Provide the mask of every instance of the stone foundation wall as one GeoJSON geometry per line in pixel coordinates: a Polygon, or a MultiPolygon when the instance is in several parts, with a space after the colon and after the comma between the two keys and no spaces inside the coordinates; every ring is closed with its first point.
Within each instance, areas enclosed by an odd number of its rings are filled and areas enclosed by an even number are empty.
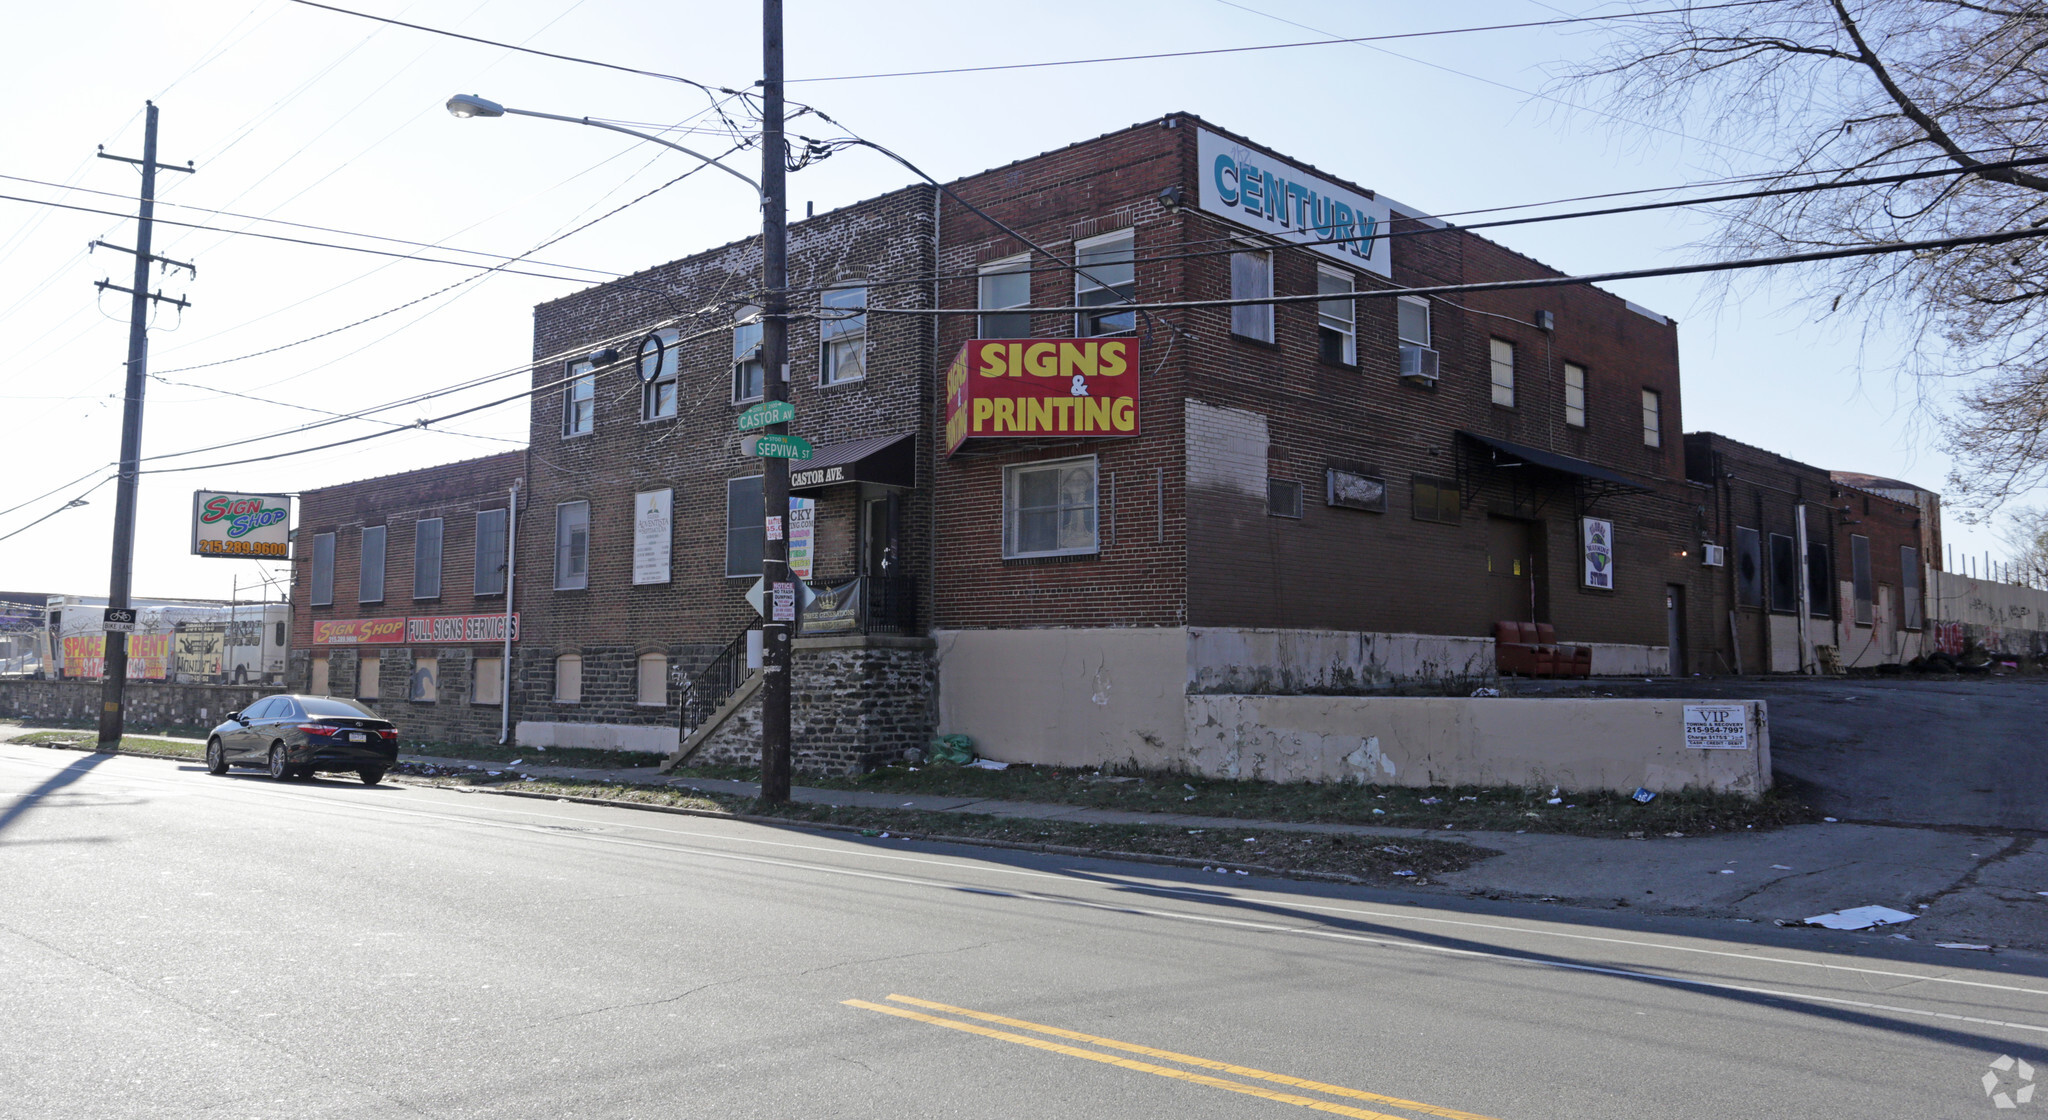
{"type": "MultiPolygon", "coordinates": [[[[242,709],[258,698],[278,692],[276,686],[193,684],[130,681],[125,689],[126,727],[131,733],[155,730],[197,732],[219,724],[228,712],[242,709]]],[[[102,702],[102,682],[97,680],[0,680],[0,715],[32,722],[97,722],[102,702]]]]}
{"type": "MultiPolygon", "coordinates": [[[[925,746],[936,723],[936,673],[930,640],[914,638],[852,637],[797,639],[792,652],[792,746],[795,771],[851,774],[897,759],[907,748],[925,746]]],[[[758,695],[728,721],[695,756],[692,762],[749,765],[759,763],[761,707],[758,695]]]]}

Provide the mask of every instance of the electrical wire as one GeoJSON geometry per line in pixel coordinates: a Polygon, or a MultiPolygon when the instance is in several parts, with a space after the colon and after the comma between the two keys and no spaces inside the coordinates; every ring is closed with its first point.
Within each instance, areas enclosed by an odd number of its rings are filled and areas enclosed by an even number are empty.
{"type": "Polygon", "coordinates": [[[115,475],[109,475],[50,512],[4,535],[0,535],[0,543],[10,539],[68,510],[83,505],[85,497],[114,479],[115,475]]]}
{"type": "Polygon", "coordinates": [[[1784,0],[1732,0],[1728,2],[1649,11],[1634,11],[1544,20],[1283,43],[1045,61],[784,79],[786,84],[810,83],[965,74],[1234,54],[1263,51],[1437,37],[1507,30],[1520,30],[1629,19],[1782,3],[1784,0]]]}
{"type": "Polygon", "coordinates": [[[48,491],[0,511],[0,516],[5,516],[42,500],[60,491],[84,481],[101,470],[114,466],[111,462],[100,467],[96,467],[75,479],[52,488],[48,491]]]}

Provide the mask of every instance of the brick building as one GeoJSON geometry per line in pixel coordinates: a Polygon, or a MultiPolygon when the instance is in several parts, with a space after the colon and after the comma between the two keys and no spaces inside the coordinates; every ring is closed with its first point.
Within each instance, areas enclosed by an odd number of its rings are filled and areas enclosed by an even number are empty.
{"type": "Polygon", "coordinates": [[[1791,673],[1903,663],[1933,648],[1925,639],[1927,574],[1941,567],[1939,552],[1926,552],[1923,541],[1939,541],[1939,525],[1929,525],[1922,506],[1842,482],[1844,476],[1705,431],[1685,435],[1687,472],[1706,492],[1707,539],[1722,551],[1709,584],[1710,610],[1719,623],[1711,642],[1714,673],[1791,673]]]}
{"type": "MultiPolygon", "coordinates": [[[[1186,741],[1191,692],[1363,692],[1421,679],[1461,688],[1493,674],[1496,621],[1551,622],[1563,641],[1591,646],[1596,674],[1712,670],[1696,636],[1715,632],[1705,487],[1686,478],[1675,324],[1655,313],[1583,285],[1403,297],[1399,289],[1556,278],[1554,269],[1192,117],[1177,113],[934,188],[912,187],[792,224],[791,430],[816,444],[816,458],[794,464],[791,533],[807,533],[808,583],[822,593],[796,646],[796,737],[802,765],[843,768],[884,758],[938,730],[967,732],[994,758],[1171,765],[1186,741]],[[1232,300],[1239,304],[1135,311],[1121,305],[1232,300]]],[[[756,465],[734,425],[768,376],[756,357],[757,239],[687,257],[536,308],[531,432],[517,532],[519,639],[511,705],[521,742],[668,749],[692,684],[742,650],[764,529],[756,465]]],[[[462,490],[478,505],[497,500],[477,463],[309,494],[301,536],[335,533],[335,598],[345,601],[359,510],[439,508],[401,494],[407,487],[462,490]]],[[[707,757],[745,757],[754,747],[744,709],[706,743],[707,757]]]]}

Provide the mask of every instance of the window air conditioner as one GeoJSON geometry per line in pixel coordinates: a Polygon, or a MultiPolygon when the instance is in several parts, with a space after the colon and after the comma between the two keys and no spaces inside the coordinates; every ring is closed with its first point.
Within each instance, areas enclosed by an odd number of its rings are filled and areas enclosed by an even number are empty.
{"type": "Polygon", "coordinates": [[[1720,567],[1725,565],[1725,546],[1703,542],[1702,548],[1703,558],[1703,566],[1720,567]]]}
{"type": "Polygon", "coordinates": [[[1414,345],[1402,345],[1400,349],[1400,376],[1426,385],[1433,385],[1439,380],[1439,353],[1433,349],[1414,345]]]}

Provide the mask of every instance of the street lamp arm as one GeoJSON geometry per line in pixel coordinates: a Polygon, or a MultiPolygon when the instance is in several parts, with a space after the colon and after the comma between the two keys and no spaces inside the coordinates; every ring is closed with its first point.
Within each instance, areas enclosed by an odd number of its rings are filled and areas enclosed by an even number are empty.
{"type": "Polygon", "coordinates": [[[516,115],[574,123],[621,133],[684,153],[721,170],[745,183],[759,196],[763,193],[761,185],[755,180],[722,163],[718,159],[693,150],[658,136],[587,117],[574,117],[505,107],[502,111],[509,115],[516,115]]]}

